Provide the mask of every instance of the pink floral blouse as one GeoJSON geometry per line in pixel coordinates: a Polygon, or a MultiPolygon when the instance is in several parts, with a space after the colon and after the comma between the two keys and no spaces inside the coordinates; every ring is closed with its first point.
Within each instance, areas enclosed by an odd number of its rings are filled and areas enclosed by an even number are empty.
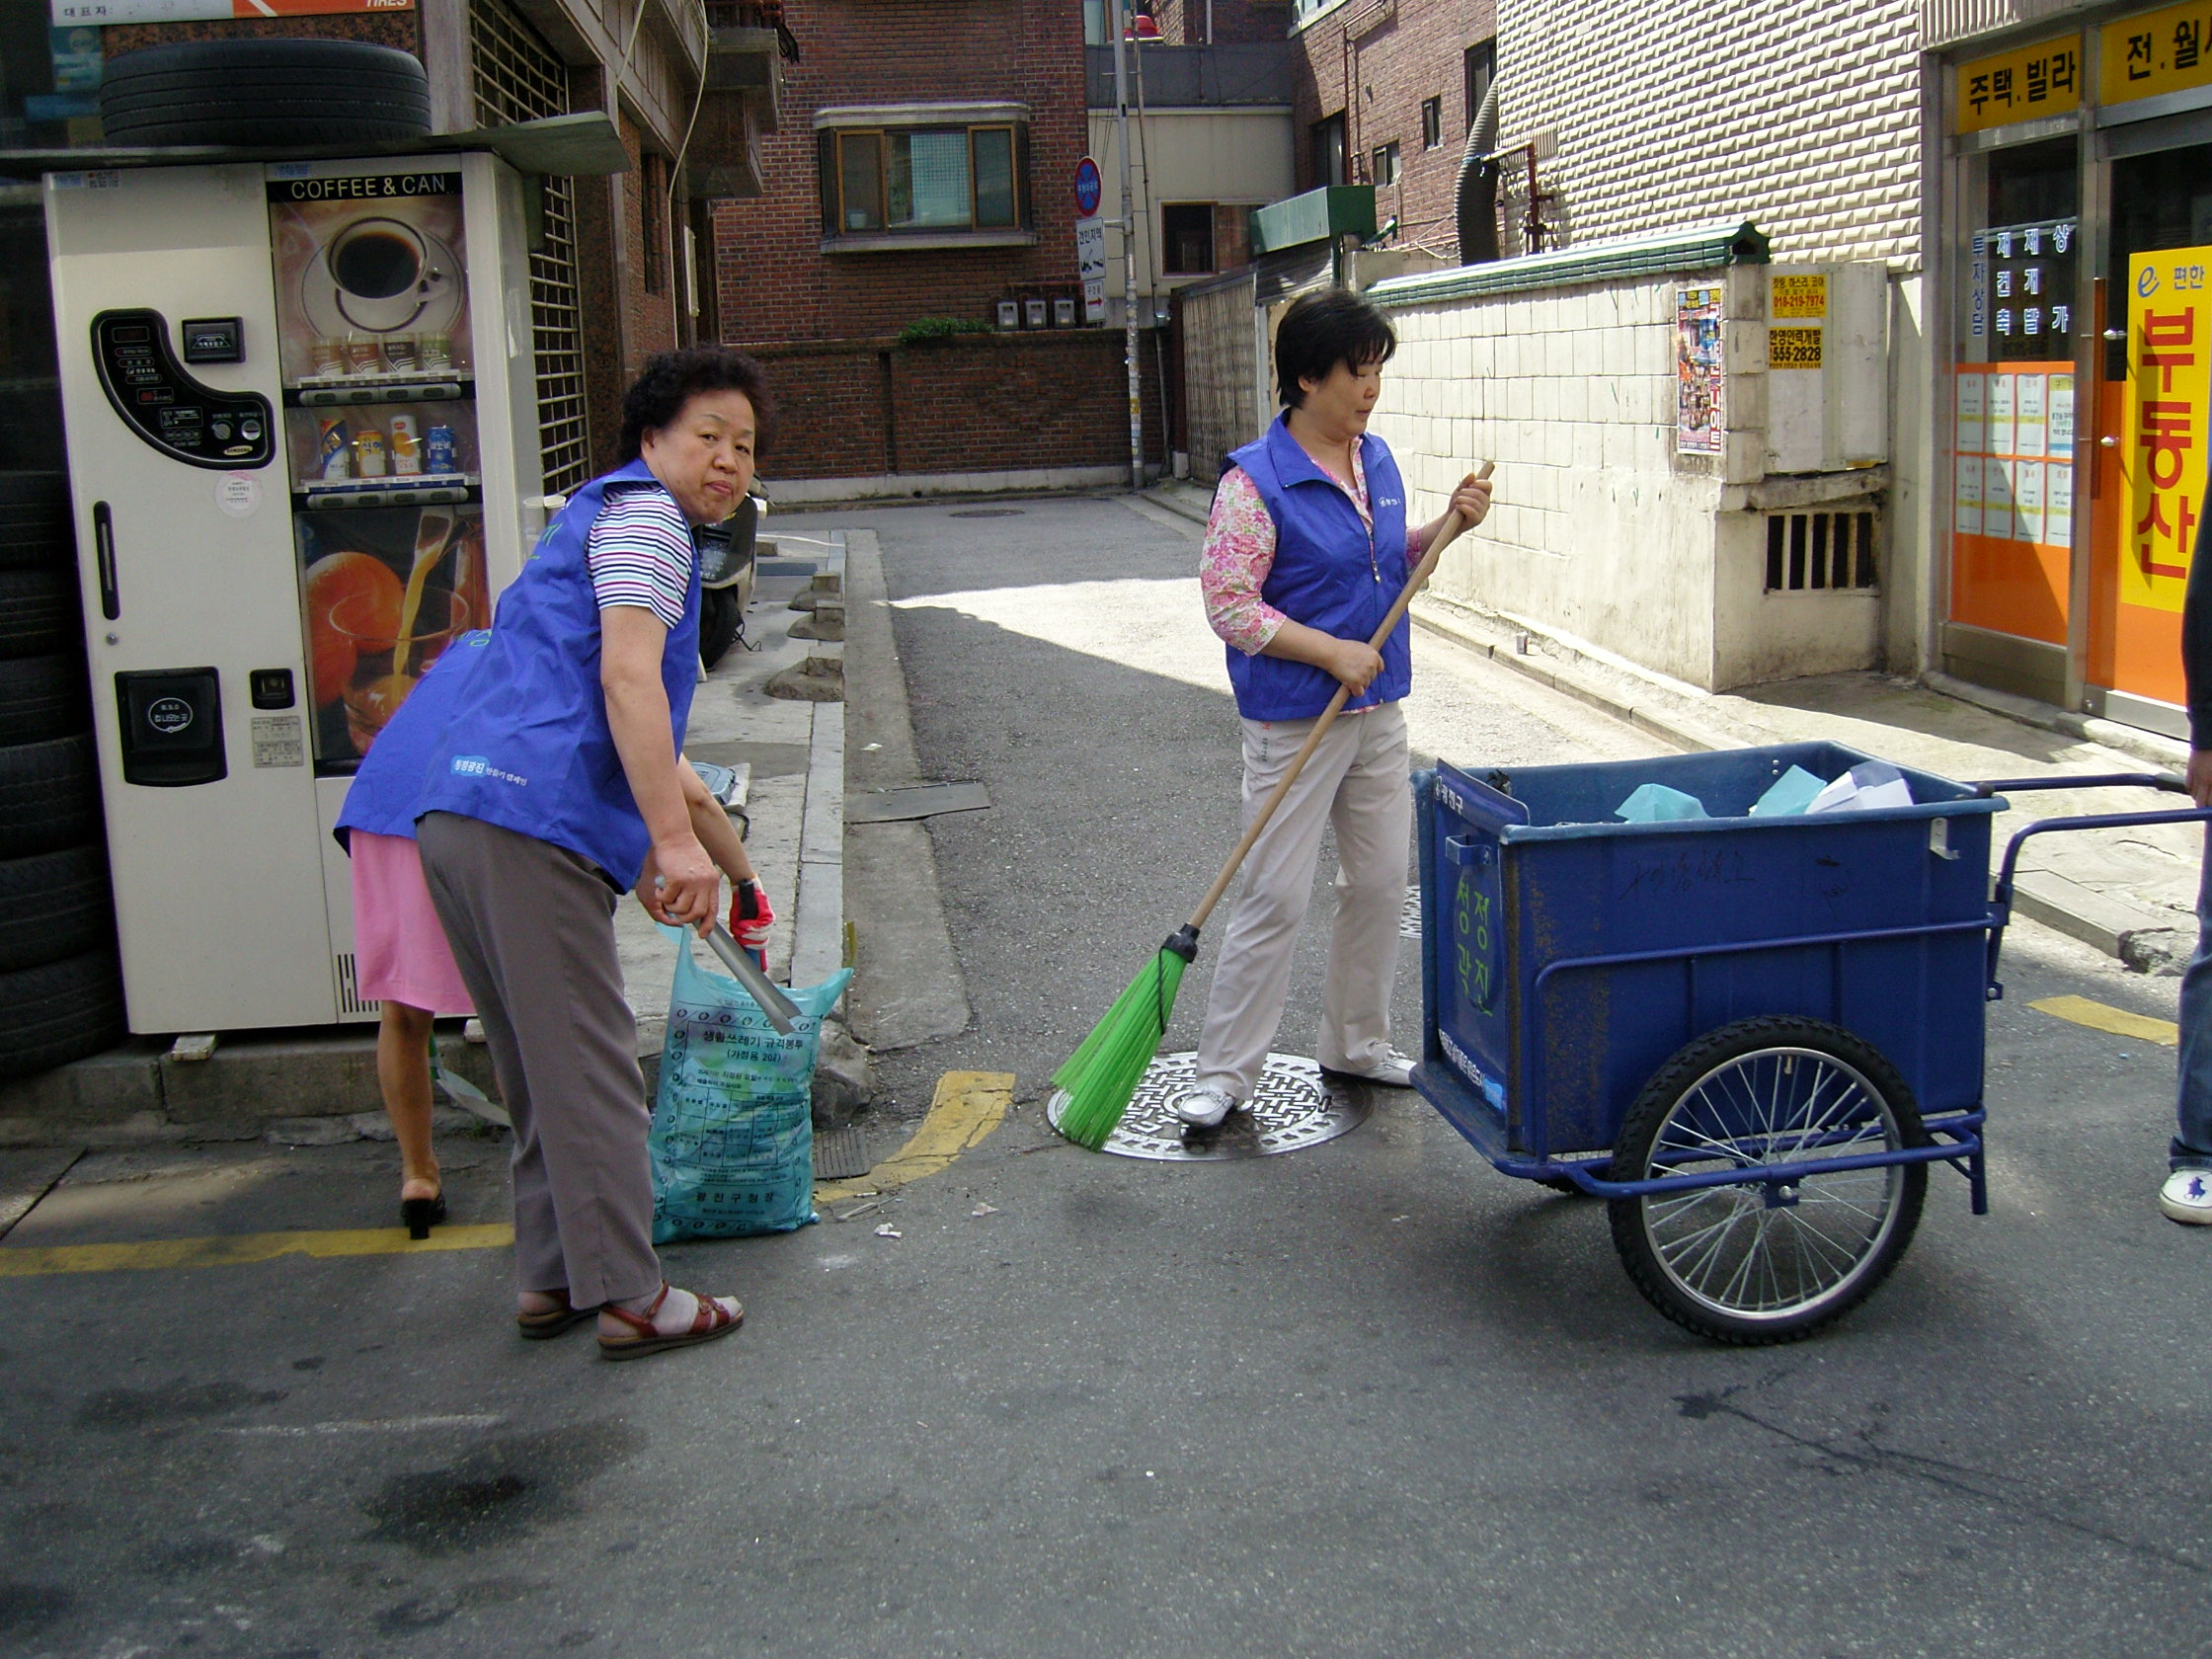
{"type": "MultiPolygon", "coordinates": [[[[1211,627],[1225,643],[1249,656],[1261,653],[1287,619],[1284,613],[1264,600],[1261,592],[1271,570],[1277,542],[1276,528],[1254,482],[1240,467],[1231,466],[1221,481],[1214,502],[1202,552],[1201,591],[1211,627]]],[[[1353,449],[1353,487],[1345,492],[1372,532],[1373,521],[1360,448],[1353,449]]],[[[1407,560],[1416,560],[1425,549],[1420,525],[1407,523],[1407,560]]]]}

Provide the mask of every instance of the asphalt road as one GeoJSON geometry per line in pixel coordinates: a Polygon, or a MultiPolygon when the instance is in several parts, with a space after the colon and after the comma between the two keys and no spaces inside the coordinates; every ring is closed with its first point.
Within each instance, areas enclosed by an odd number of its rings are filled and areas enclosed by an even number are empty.
{"type": "MultiPolygon", "coordinates": [[[[596,1362],[587,1333],[526,1345],[506,1329],[508,1255],[496,1249],[0,1280],[0,1653],[54,1656],[916,1655],[2092,1655],[2211,1652],[2212,1520],[2196,1452],[2206,1438],[2205,1235],[2158,1217],[2173,1052],[2051,1018],[2026,1003],[2060,993],[2171,1019],[2174,982],[2146,980],[2032,925],[2014,929],[1990,1032],[1994,1214],[1972,1219],[1959,1178],[1936,1171],[1918,1239],[1891,1281],[1838,1328],[1795,1347],[1716,1349],[1659,1319],[1619,1271],[1601,1207],[1498,1177],[1419,1099],[1390,1093],[1351,1136],[1287,1157],[1164,1166],[1069,1150],[1038,1120],[1041,1081],[1192,904],[1234,835],[1234,726],[1219,656],[1191,615],[1194,536],[1108,499],[840,513],[816,521],[877,532],[925,772],[988,785],[993,809],[931,822],[939,880],[976,1021],[966,1034],[878,1060],[888,1093],[911,1117],[948,1069],[1014,1072],[1018,1105],[989,1140],[873,1210],[779,1238],[671,1249],[674,1278],[746,1298],[748,1329],[716,1348],[617,1367],[596,1362]]],[[[210,1150],[87,1159],[0,1247],[382,1223],[390,1189],[380,1148],[210,1150]]],[[[1425,637],[1417,644],[1416,745],[1459,760],[1505,764],[1649,753],[1639,734],[1425,637]]],[[[452,1148],[457,1220],[499,1218],[498,1147],[452,1148]]],[[[1320,953],[1307,941],[1280,1048],[1304,1048],[1316,1005],[1320,953]]],[[[1211,957],[1186,985],[1170,1046],[1192,1043],[1211,957]]],[[[1409,950],[1397,1007],[1415,1037],[1419,994],[1409,950]]]]}

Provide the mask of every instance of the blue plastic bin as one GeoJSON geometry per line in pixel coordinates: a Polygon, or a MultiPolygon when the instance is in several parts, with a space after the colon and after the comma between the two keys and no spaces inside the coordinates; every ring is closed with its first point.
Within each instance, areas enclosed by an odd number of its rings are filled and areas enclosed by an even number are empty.
{"type": "Polygon", "coordinates": [[[1634,1099],[1663,1063],[1698,1036],[1761,1014],[1809,1017],[1841,1026],[1875,1045],[1903,1073],[1932,1132],[1953,1113],[1978,1123],[1982,1087],[1987,939],[1994,920],[1988,888],[1991,817],[2007,804],[1931,773],[1906,770],[1916,804],[1888,811],[1753,819],[1742,815],[1792,764],[1829,780],[1869,757],[1840,745],[1802,744],[1638,760],[1470,773],[1447,764],[1416,778],[1424,937],[1425,1054],[1416,1079],[1427,1099],[1508,1174],[1542,1175],[1547,1161],[1610,1151],[1634,1099]],[[1709,819],[1624,825],[1613,810],[1646,781],[1698,796],[1709,819]]]}

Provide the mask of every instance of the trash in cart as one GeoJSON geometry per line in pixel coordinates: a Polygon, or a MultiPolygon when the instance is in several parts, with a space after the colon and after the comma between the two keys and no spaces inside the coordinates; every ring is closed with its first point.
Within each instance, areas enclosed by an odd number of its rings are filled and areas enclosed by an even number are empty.
{"type": "Polygon", "coordinates": [[[2211,818],[2201,811],[2041,821],[2014,834],[1991,896],[1991,823],[2006,789],[2122,785],[2181,790],[2180,779],[2136,774],[1969,785],[1879,761],[1837,744],[1796,744],[1643,760],[1474,772],[1444,764],[1416,775],[1423,920],[1424,1042],[1414,1080],[1421,1093],[1502,1173],[1606,1198],[1614,1244],[1638,1291],[1670,1319],[1715,1340],[1756,1345],[1805,1337],[1862,1302],[1903,1256],[1918,1223],[1932,1162],[1965,1176],[1974,1214],[1986,1213],[1983,1087],[1985,1021],[2020,843],[2048,830],[2211,818]],[[1652,788],[1684,795],[1709,816],[1612,821],[1616,807],[1652,788]],[[1804,811],[1831,790],[1849,810],[1804,811]]]}

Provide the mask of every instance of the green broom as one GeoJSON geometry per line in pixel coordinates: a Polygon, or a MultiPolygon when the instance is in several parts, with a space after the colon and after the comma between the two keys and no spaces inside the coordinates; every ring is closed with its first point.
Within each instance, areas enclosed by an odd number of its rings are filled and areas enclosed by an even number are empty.
{"type": "MultiPolygon", "coordinates": [[[[1154,959],[1139,974],[1073,1053],[1051,1076],[1066,1097],[1057,1126],[1063,1137],[1088,1149],[1099,1150],[1123,1117],[1135,1090],[1164,1036],[1183,973],[1196,959],[1199,935],[1251,849],[1349,697],[1349,687],[1340,684],[1309,736],[1250,825],[1188,922],[1161,945],[1154,959]]],[[[1369,643],[1379,653],[1433,571],[1443,551],[1467,525],[1456,512],[1450,516],[1369,643]]],[[[1485,462],[1476,476],[1487,479],[1494,463],[1485,462]]]]}

